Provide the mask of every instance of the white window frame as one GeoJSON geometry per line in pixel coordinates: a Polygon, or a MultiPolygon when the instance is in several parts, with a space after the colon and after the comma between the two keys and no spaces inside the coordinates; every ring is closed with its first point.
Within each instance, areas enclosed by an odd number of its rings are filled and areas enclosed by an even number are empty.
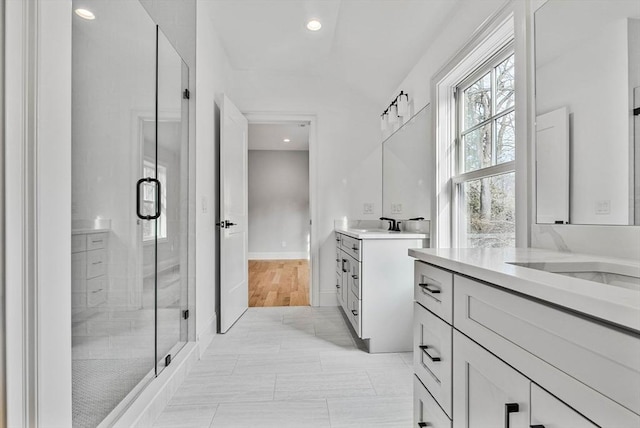
{"type": "MultiPolygon", "coordinates": [[[[161,212],[160,217],[156,220],[158,233],[157,242],[163,242],[167,240],[167,168],[165,165],[158,163],[157,168],[157,177],[161,184],[161,192],[160,196],[161,212]]],[[[144,158],[143,165],[143,176],[155,176],[155,173],[151,175],[147,175],[145,170],[150,169],[156,172],[156,164],[152,161],[144,158]]],[[[156,237],[154,234],[149,235],[145,235],[143,227],[142,230],[142,238],[145,245],[153,243],[156,237]]],[[[144,198],[145,191],[142,191],[143,203],[147,202],[144,198]]]]}
{"type": "MultiPolygon", "coordinates": [[[[464,183],[509,173],[516,173],[516,160],[505,162],[466,172],[461,172],[463,165],[463,134],[461,119],[464,113],[464,91],[470,86],[515,53],[513,41],[511,41],[496,52],[479,66],[476,70],[457,85],[453,93],[455,108],[455,132],[454,149],[455,175],[451,176],[452,188],[451,238],[453,246],[459,247],[462,242],[466,240],[466,231],[460,228],[466,220],[466,209],[462,205],[464,201],[463,192],[464,183]]],[[[493,123],[498,118],[515,112],[515,100],[513,106],[498,113],[492,109],[490,117],[463,131],[468,131],[487,123],[493,123]]],[[[495,95],[494,91],[496,82],[492,74],[492,104],[495,104],[495,95]]],[[[492,126],[492,144],[494,144],[496,129],[492,126]]],[[[495,146],[493,147],[492,157],[496,156],[495,146]]]]}
{"type": "MultiPolygon", "coordinates": [[[[458,244],[454,240],[453,227],[457,220],[454,215],[455,211],[454,182],[453,177],[457,175],[456,141],[457,135],[456,120],[457,114],[456,110],[457,106],[453,95],[456,88],[480,66],[510,44],[514,44],[516,68],[516,93],[521,85],[519,73],[522,69],[518,63],[522,50],[521,41],[514,41],[516,23],[514,13],[523,14],[509,3],[488,20],[471,38],[470,42],[432,78],[432,92],[434,100],[434,129],[436,169],[435,185],[436,193],[436,203],[431,211],[434,224],[432,231],[432,245],[439,248],[450,248],[458,244]]],[[[516,115],[522,118],[521,101],[516,98],[516,115]]],[[[522,137],[522,128],[516,125],[516,142],[522,137]]],[[[523,212],[516,211],[517,222],[522,220],[519,215],[523,212]]],[[[518,156],[520,143],[516,143],[516,158],[518,156]]],[[[516,171],[516,180],[519,174],[526,173],[516,171]]],[[[519,159],[516,163],[516,170],[521,161],[519,159]]],[[[520,226],[516,222],[516,230],[520,226]]]]}

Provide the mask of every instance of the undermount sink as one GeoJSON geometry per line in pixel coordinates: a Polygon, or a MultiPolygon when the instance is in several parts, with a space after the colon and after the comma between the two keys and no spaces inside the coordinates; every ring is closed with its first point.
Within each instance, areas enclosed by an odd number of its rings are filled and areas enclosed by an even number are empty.
{"type": "Polygon", "coordinates": [[[386,232],[393,232],[386,229],[378,229],[374,228],[366,229],[354,228],[350,228],[351,231],[362,233],[373,232],[377,233],[386,232]]]}
{"type": "Polygon", "coordinates": [[[640,291],[640,266],[627,265],[604,262],[506,262],[509,264],[548,272],[581,279],[630,289],[640,291]]]}

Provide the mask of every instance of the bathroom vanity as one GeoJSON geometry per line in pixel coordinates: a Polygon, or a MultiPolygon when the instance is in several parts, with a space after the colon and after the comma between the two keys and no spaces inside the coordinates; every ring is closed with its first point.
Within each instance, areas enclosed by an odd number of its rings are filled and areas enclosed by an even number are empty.
{"type": "Polygon", "coordinates": [[[74,313],[87,308],[98,306],[106,302],[108,285],[107,266],[108,253],[107,252],[109,229],[78,229],[73,231],[71,240],[72,256],[72,309],[74,313]]]}
{"type": "Polygon", "coordinates": [[[357,336],[366,341],[370,353],[411,351],[412,347],[411,327],[412,323],[413,279],[411,272],[411,260],[406,256],[408,249],[425,247],[428,234],[413,232],[394,232],[378,229],[336,228],[336,295],[338,303],[344,312],[357,336]]]}
{"type": "Polygon", "coordinates": [[[597,427],[625,427],[640,426],[640,264],[634,261],[533,249],[512,249],[410,249],[408,254],[416,259],[414,269],[414,422],[421,427],[597,427]]]}

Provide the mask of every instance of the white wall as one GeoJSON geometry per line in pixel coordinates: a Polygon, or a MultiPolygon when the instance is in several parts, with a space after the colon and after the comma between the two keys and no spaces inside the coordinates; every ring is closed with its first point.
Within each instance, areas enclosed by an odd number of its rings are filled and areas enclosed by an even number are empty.
{"type": "Polygon", "coordinates": [[[346,217],[357,219],[377,219],[381,214],[381,140],[378,109],[364,96],[341,82],[322,76],[309,76],[276,72],[234,71],[233,99],[243,112],[270,112],[315,114],[317,118],[317,187],[315,191],[317,198],[317,241],[319,245],[320,305],[337,305],[334,287],[335,242],[332,236],[334,220],[346,217]],[[363,203],[374,203],[374,214],[363,214],[363,203]]]}
{"type": "Polygon", "coordinates": [[[201,342],[202,353],[213,337],[216,329],[215,290],[218,272],[217,267],[216,239],[217,233],[215,223],[217,215],[217,204],[218,162],[216,148],[219,142],[219,112],[215,104],[223,92],[229,94],[227,81],[230,70],[227,58],[211,20],[212,13],[212,1],[197,0],[196,67],[196,80],[194,93],[196,109],[195,117],[196,121],[196,144],[194,153],[195,165],[195,197],[191,199],[191,208],[195,214],[195,226],[194,235],[190,237],[195,240],[195,277],[196,283],[194,300],[196,315],[195,338],[201,342]]]}
{"type": "Polygon", "coordinates": [[[248,156],[248,234],[249,258],[307,258],[310,213],[309,208],[309,152],[300,150],[295,151],[285,150],[250,150],[248,156]]]}

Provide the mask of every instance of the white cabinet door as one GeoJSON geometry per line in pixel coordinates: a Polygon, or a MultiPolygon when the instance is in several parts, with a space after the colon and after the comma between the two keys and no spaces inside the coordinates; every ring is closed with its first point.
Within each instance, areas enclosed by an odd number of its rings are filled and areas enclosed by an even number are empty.
{"type": "Polygon", "coordinates": [[[597,426],[569,407],[533,383],[531,385],[531,427],[535,426],[547,428],[562,428],[566,427],[577,428],[597,428],[597,426]]]}
{"type": "Polygon", "coordinates": [[[529,397],[530,381],[512,368],[459,332],[454,331],[453,384],[453,417],[454,427],[475,428],[529,428],[529,397]]]}

